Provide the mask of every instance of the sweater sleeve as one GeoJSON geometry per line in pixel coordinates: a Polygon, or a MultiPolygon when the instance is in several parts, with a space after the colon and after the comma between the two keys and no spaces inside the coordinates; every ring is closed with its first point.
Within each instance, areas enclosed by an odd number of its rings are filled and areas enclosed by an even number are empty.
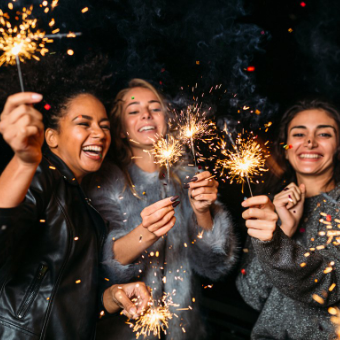
{"type": "Polygon", "coordinates": [[[102,267],[105,278],[109,279],[111,284],[131,282],[139,275],[139,272],[142,268],[142,264],[138,263],[133,264],[123,265],[119,262],[115,260],[115,255],[113,251],[113,245],[116,240],[126,235],[130,230],[126,228],[125,216],[120,206],[119,202],[121,195],[119,188],[121,187],[120,183],[123,179],[118,176],[118,170],[114,168],[114,169],[110,171],[108,169],[94,176],[83,185],[91,198],[91,202],[108,224],[109,233],[105,241],[103,248],[102,267]]]}
{"type": "Polygon", "coordinates": [[[241,261],[240,272],[236,279],[236,286],[238,290],[245,302],[253,308],[258,311],[262,310],[265,303],[271,292],[273,286],[263,270],[259,261],[255,253],[253,245],[250,237],[248,237],[245,246],[244,251],[246,251],[243,256],[241,261]]]}
{"type": "Polygon", "coordinates": [[[266,275],[275,287],[290,298],[318,307],[323,306],[330,306],[340,301],[340,274],[337,268],[340,268],[340,249],[332,244],[318,250],[313,251],[298,244],[284,234],[281,228],[277,228],[271,241],[265,242],[253,238],[252,242],[259,261],[266,275]]]}
{"type": "Polygon", "coordinates": [[[237,241],[234,232],[232,219],[229,213],[223,208],[221,204],[215,202],[211,209],[213,220],[213,227],[211,231],[203,231],[203,229],[197,225],[197,221],[193,212],[189,219],[189,238],[195,242],[189,255],[191,266],[199,275],[206,277],[212,280],[218,280],[228,273],[236,262],[237,258],[236,252],[237,250],[237,241]]]}

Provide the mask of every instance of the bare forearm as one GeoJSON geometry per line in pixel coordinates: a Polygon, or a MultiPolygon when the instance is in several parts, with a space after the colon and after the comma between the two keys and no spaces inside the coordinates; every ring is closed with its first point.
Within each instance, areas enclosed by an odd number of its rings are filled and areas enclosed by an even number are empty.
{"type": "Polygon", "coordinates": [[[208,210],[207,212],[203,213],[201,213],[195,212],[197,223],[203,229],[208,231],[212,229],[213,225],[213,220],[210,211],[208,210]]]}
{"type": "Polygon", "coordinates": [[[23,201],[28,190],[37,168],[39,164],[30,164],[26,165],[21,162],[15,155],[0,176],[0,208],[12,208],[17,206],[23,201]]]}
{"type": "Polygon", "coordinates": [[[123,237],[116,240],[113,244],[113,251],[115,255],[115,259],[122,264],[125,265],[132,263],[138,256],[155,242],[159,239],[157,236],[149,231],[141,225],[140,225],[123,237]]]}

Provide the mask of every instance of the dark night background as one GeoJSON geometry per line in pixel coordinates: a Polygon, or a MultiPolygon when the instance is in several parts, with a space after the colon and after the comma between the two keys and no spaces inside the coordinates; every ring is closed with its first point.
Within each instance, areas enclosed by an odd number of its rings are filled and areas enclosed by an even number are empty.
{"type": "MultiPolygon", "coordinates": [[[[199,96],[204,104],[212,107],[213,116],[221,122],[226,121],[238,131],[243,127],[263,135],[263,124],[272,121],[273,125],[264,138],[273,140],[280,116],[286,108],[298,99],[308,95],[323,95],[339,106],[340,64],[340,2],[336,0],[223,0],[198,1],[186,0],[95,0],[59,0],[59,4],[52,13],[44,14],[40,5],[42,0],[12,2],[16,11],[29,4],[35,4],[33,13],[39,20],[39,28],[49,31],[48,22],[53,16],[61,32],[82,32],[82,36],[75,39],[62,39],[49,46],[51,52],[63,54],[70,48],[74,50],[73,59],[81,61],[84,55],[102,53],[109,55],[109,67],[112,74],[112,98],[131,78],[138,77],[152,82],[177,105],[189,104],[193,96],[199,96]],[[85,14],[80,11],[85,7],[90,8],[85,14]],[[255,110],[259,110],[261,115],[254,114],[255,110]],[[244,105],[250,108],[243,110],[244,105]],[[252,72],[250,66],[256,68],[252,72]],[[216,85],[221,87],[215,90],[216,85]]],[[[211,339],[248,339],[252,325],[256,319],[256,312],[247,307],[238,295],[233,283],[235,273],[210,289],[204,290],[203,306],[211,325],[211,339]]],[[[239,204],[243,197],[239,186],[221,185],[221,199],[232,208],[236,222],[240,215],[239,204]]],[[[0,171],[11,157],[10,149],[0,140],[1,156],[0,171]]],[[[5,12],[14,13],[7,8],[8,1],[1,0],[0,7],[5,12]]],[[[7,81],[18,82],[16,78],[7,81]]],[[[211,282],[201,282],[205,285],[211,282]]]]}

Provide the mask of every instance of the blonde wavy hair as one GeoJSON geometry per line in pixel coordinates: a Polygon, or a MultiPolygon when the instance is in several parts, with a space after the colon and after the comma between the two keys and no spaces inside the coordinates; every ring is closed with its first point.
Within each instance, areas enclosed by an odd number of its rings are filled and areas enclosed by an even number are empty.
{"type": "Polygon", "coordinates": [[[112,143],[110,151],[110,156],[123,173],[127,184],[134,195],[138,197],[127,169],[129,164],[131,163],[132,151],[127,138],[122,138],[121,135],[125,132],[123,129],[123,117],[124,97],[131,89],[139,87],[147,89],[154,93],[160,103],[163,112],[167,117],[167,109],[162,95],[148,82],[142,79],[135,78],[130,81],[127,88],[121,90],[116,96],[114,101],[114,105],[110,113],[111,127],[112,143]]]}

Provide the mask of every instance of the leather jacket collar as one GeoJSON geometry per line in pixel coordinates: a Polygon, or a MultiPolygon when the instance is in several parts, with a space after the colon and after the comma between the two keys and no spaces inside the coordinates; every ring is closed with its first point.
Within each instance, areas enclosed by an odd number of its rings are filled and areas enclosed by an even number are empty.
{"type": "Polygon", "coordinates": [[[47,159],[53,168],[54,165],[62,175],[66,181],[70,184],[74,186],[79,186],[79,184],[76,179],[73,173],[68,167],[63,160],[54,153],[48,148],[47,147],[45,151],[44,149],[44,155],[47,159]]]}

